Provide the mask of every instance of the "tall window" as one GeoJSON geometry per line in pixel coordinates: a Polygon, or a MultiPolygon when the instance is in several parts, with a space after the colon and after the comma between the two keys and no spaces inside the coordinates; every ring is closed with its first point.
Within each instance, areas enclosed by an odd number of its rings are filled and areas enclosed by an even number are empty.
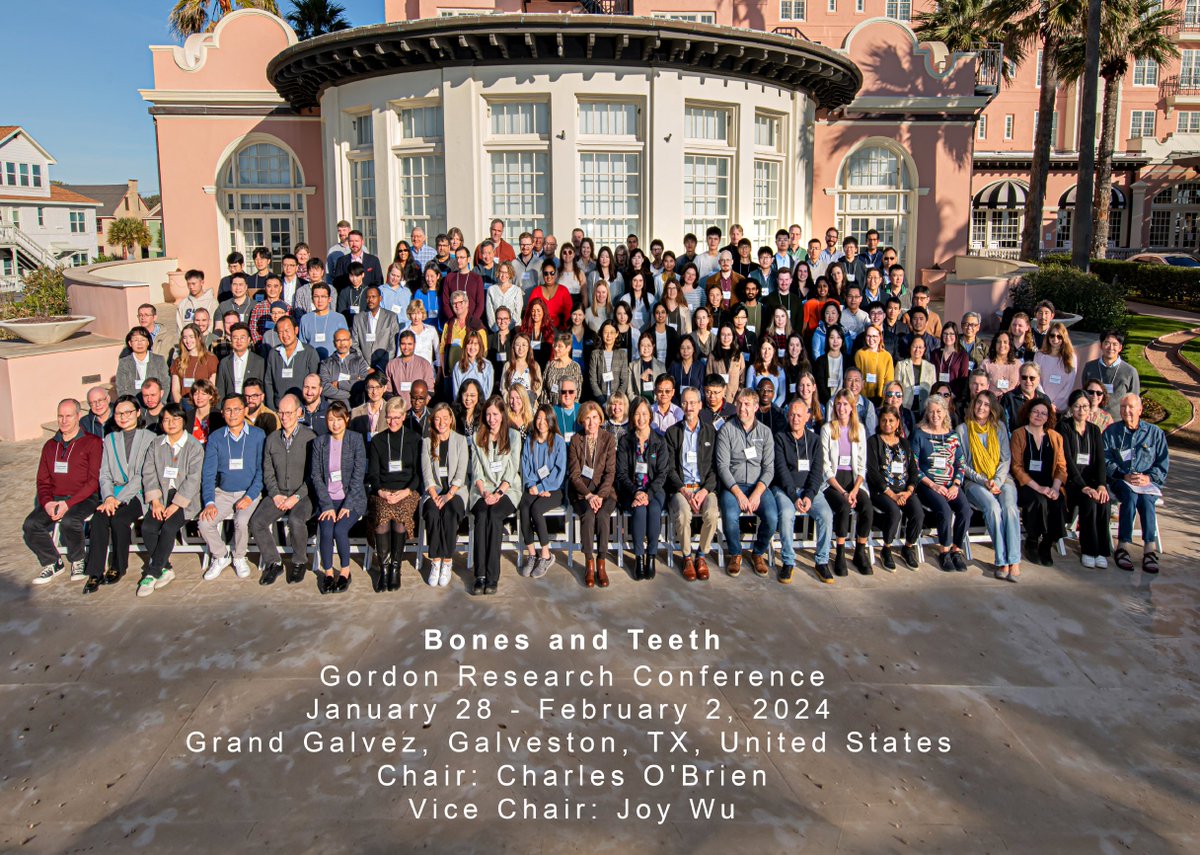
{"type": "MultiPolygon", "coordinates": [[[[1058,149],[1058,122],[1059,116],[1057,112],[1051,115],[1050,138],[1050,145],[1052,150],[1058,149]]],[[[1038,129],[1039,111],[1033,111],[1033,129],[1034,137],[1031,141],[1031,147],[1036,145],[1036,136],[1038,129]]]]}
{"type": "Polygon", "coordinates": [[[1014,114],[1006,114],[1004,120],[1004,140],[1009,141],[1013,140],[1014,130],[1014,114]]]}
{"type": "Polygon", "coordinates": [[[25,163],[18,164],[19,169],[20,183],[21,186],[26,187],[30,186],[30,175],[29,164],[25,163]]]}
{"type": "Polygon", "coordinates": [[[82,234],[86,233],[86,212],[73,210],[69,212],[69,225],[70,233],[75,234],[82,234]]]}
{"type": "Polygon", "coordinates": [[[1200,88],[1200,50],[1189,49],[1181,51],[1179,81],[1180,86],[1184,88],[1200,88]]]}
{"type": "Polygon", "coordinates": [[[887,0],[885,10],[886,17],[902,21],[907,21],[911,20],[911,9],[912,5],[911,0],[887,0]]]}
{"type": "Polygon", "coordinates": [[[1200,250],[1200,182],[1187,182],[1159,191],[1152,199],[1151,210],[1150,248],[1167,249],[1180,249],[1192,252],[1200,250]]]}
{"type": "Polygon", "coordinates": [[[267,142],[255,142],[241,148],[231,157],[223,173],[217,193],[230,230],[229,249],[239,251],[248,257],[257,246],[265,246],[271,250],[276,268],[282,255],[291,251],[295,244],[305,240],[306,224],[303,176],[298,163],[280,146],[267,142]]]}
{"type": "Polygon", "coordinates": [[[641,233],[642,164],[643,140],[640,125],[640,110],[634,102],[584,101],[579,104],[578,115],[580,144],[578,222],[599,245],[621,243],[629,233],[641,233]]]}
{"type": "Polygon", "coordinates": [[[987,136],[987,115],[981,115],[978,120],[977,125],[977,139],[981,140],[985,140],[987,136]]]}
{"type": "Polygon", "coordinates": [[[715,24],[715,13],[711,12],[652,12],[652,17],[657,18],[685,22],[708,24],[715,24]]]}
{"type": "Polygon", "coordinates": [[[861,148],[848,157],[840,170],[837,191],[837,209],[838,227],[843,236],[855,235],[861,241],[868,229],[877,229],[883,244],[898,247],[902,261],[909,257],[910,213],[913,208],[913,179],[899,153],[889,147],[880,145],[861,148]]]}
{"type": "Polygon", "coordinates": [[[1130,131],[1129,138],[1133,139],[1145,137],[1153,137],[1155,134],[1155,111],[1151,110],[1131,110],[1130,131]]]}
{"type": "Polygon", "coordinates": [[[40,227],[44,227],[45,223],[45,208],[40,206],[36,209],[37,217],[37,225],[40,227]]]}
{"type": "Polygon", "coordinates": [[[1200,133],[1200,112],[1190,111],[1182,111],[1177,113],[1178,119],[1177,132],[1183,134],[1193,134],[1200,133]]]}
{"type": "Polygon", "coordinates": [[[421,105],[398,109],[397,115],[400,144],[396,147],[397,213],[396,234],[409,234],[414,227],[422,227],[432,243],[433,237],[447,229],[446,214],[443,113],[440,105],[421,105]]]}
{"type": "Polygon", "coordinates": [[[772,244],[775,232],[782,226],[781,217],[784,165],[783,153],[784,137],[782,116],[760,113],[755,116],[754,160],[753,169],[752,227],[749,236],[758,246],[772,244]]]}
{"type": "Polygon", "coordinates": [[[1019,249],[1019,239],[1024,212],[1017,210],[997,210],[975,209],[972,211],[971,246],[976,248],[999,249],[1019,249]]]}
{"type": "Polygon", "coordinates": [[[354,226],[362,232],[367,251],[380,252],[377,237],[376,197],[374,159],[367,158],[351,161],[351,191],[353,218],[354,226]]]}
{"type": "Polygon", "coordinates": [[[5,177],[6,183],[10,186],[15,186],[17,183],[17,179],[16,164],[13,162],[5,162],[5,177]]]}
{"type": "Polygon", "coordinates": [[[728,234],[732,204],[732,158],[735,152],[735,143],[731,130],[733,125],[732,110],[723,107],[688,105],[685,109],[685,143],[683,201],[685,230],[702,236],[707,227],[715,225],[728,234]]]}
{"type": "Polygon", "coordinates": [[[515,101],[494,101],[489,103],[487,154],[491,179],[491,207],[487,217],[505,219],[507,229],[513,234],[549,227],[550,213],[549,175],[548,170],[549,110],[547,102],[515,101]]]}
{"type": "Polygon", "coordinates": [[[40,188],[43,186],[42,181],[42,168],[40,164],[32,164],[32,171],[33,187],[40,188]]]}
{"type": "Polygon", "coordinates": [[[1157,63],[1150,59],[1139,59],[1135,61],[1133,69],[1133,82],[1135,86],[1158,86],[1159,67],[1157,63]]]}
{"type": "Polygon", "coordinates": [[[1182,24],[1185,29],[1195,29],[1200,28],[1200,0],[1186,0],[1183,16],[1182,24]]]}
{"type": "Polygon", "coordinates": [[[353,123],[355,142],[355,146],[364,148],[372,145],[374,140],[373,129],[373,118],[370,114],[354,117],[353,123]]]}
{"type": "Polygon", "coordinates": [[[806,17],[806,0],[780,0],[780,17],[781,21],[804,21],[806,17]]]}

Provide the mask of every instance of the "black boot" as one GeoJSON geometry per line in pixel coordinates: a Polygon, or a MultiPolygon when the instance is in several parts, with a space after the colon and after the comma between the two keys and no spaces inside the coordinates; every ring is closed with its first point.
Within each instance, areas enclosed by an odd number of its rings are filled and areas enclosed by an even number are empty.
{"type": "Polygon", "coordinates": [[[391,561],[388,568],[387,585],[389,591],[399,590],[401,586],[401,563],[406,544],[406,535],[393,532],[391,536],[392,544],[391,561]]]}
{"type": "Polygon", "coordinates": [[[649,580],[655,578],[656,572],[656,559],[652,555],[646,558],[644,569],[644,579],[649,580]]]}
{"type": "Polygon", "coordinates": [[[856,543],[852,561],[858,571],[862,575],[873,575],[873,570],[869,558],[869,554],[866,545],[861,543],[856,543]]]}
{"type": "Polygon", "coordinates": [[[833,564],[833,571],[835,576],[846,577],[848,573],[845,556],[845,544],[837,544],[833,564]]]}
{"type": "Polygon", "coordinates": [[[641,581],[645,578],[644,573],[644,558],[640,555],[635,557],[633,576],[635,581],[641,581]]]}
{"type": "Polygon", "coordinates": [[[387,587],[387,579],[392,560],[390,537],[387,533],[380,534],[376,533],[376,540],[378,567],[378,576],[376,580],[374,589],[376,593],[383,592],[387,587]]]}
{"type": "Polygon", "coordinates": [[[886,545],[882,547],[880,555],[882,564],[887,571],[895,571],[896,565],[892,555],[892,550],[890,545],[886,545]]]}

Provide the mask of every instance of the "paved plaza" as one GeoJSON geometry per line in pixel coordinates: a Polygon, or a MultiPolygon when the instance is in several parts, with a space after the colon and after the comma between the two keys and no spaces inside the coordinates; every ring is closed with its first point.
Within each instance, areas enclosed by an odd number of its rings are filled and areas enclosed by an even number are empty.
{"type": "Polygon", "coordinates": [[[808,569],[790,587],[746,573],[688,585],[674,572],[640,584],[616,571],[609,590],[587,590],[558,565],[540,582],[518,578],[507,559],[498,597],[471,598],[461,557],[449,590],[428,589],[406,565],[401,592],[375,595],[361,574],[345,596],[319,597],[311,575],[303,586],[260,587],[254,580],[201,581],[194,555],[175,562],[180,578],[148,600],[135,599],[132,579],[85,599],[64,576],[40,590],[29,585],[37,567],[20,540],[39,443],[0,445],[3,557],[0,561],[0,637],[5,665],[0,693],[0,852],[569,852],[1048,852],[1195,852],[1200,850],[1200,636],[1199,457],[1174,456],[1163,523],[1166,546],[1162,576],[1084,570],[1074,550],[1051,569],[1026,565],[1018,586],[984,577],[981,568],[950,575],[931,566],[819,584],[808,569]],[[637,686],[638,665],[654,675],[759,669],[824,673],[821,688],[637,686]],[[608,669],[616,680],[604,688],[460,688],[461,667],[579,675],[608,669]],[[412,689],[322,685],[322,667],[338,669],[436,675],[437,686],[412,689]],[[426,650],[425,629],[528,637],[528,649],[426,650]],[[719,650],[632,650],[630,628],[704,639],[708,630],[719,638],[719,650]],[[606,630],[607,651],[549,651],[551,633],[606,630]],[[211,737],[279,736],[284,750],[231,754],[211,737]],[[425,786],[383,785],[381,768],[406,766],[442,778],[425,786]],[[712,797],[733,819],[693,819],[689,799],[712,797]],[[562,703],[610,703],[600,721],[567,718],[562,703]],[[780,735],[790,748],[824,731],[826,751],[777,751],[780,735]],[[929,736],[932,753],[889,753],[885,745],[913,745],[929,736]],[[371,720],[366,703],[394,706],[398,720],[371,720]],[[880,746],[875,752],[848,750],[851,732],[880,746]],[[563,741],[558,753],[533,749],[533,736],[563,741]],[[691,774],[727,774],[724,782],[685,783],[691,774]],[[642,703],[656,710],[649,721],[625,716],[642,703]],[[665,770],[662,787],[644,782],[647,767],[665,770]],[[584,776],[544,784],[547,769],[584,776]],[[676,754],[671,734],[684,731],[688,751],[676,754]],[[616,755],[592,752],[610,736],[616,755]],[[530,786],[501,775],[535,775],[530,786]],[[378,745],[389,734],[397,741],[390,753],[378,745]],[[556,704],[544,719],[539,710],[547,697],[556,704]],[[329,720],[329,704],[348,718],[329,720]]]}

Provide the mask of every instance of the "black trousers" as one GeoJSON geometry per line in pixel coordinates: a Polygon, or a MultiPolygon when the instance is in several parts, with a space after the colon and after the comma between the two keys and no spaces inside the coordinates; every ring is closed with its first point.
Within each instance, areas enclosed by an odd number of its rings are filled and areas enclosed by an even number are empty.
{"type": "Polygon", "coordinates": [[[292,549],[292,561],[294,566],[306,565],[308,536],[307,523],[313,513],[311,501],[307,496],[300,499],[290,511],[279,511],[271,497],[264,496],[256,508],[249,522],[249,529],[260,554],[260,564],[278,563],[282,561],[275,535],[275,524],[282,518],[286,517],[286,523],[288,542],[292,549]]]}
{"type": "Polygon", "coordinates": [[[1022,521],[1027,540],[1035,544],[1039,538],[1045,538],[1050,541],[1056,541],[1064,535],[1064,504],[1061,494],[1058,500],[1051,500],[1028,486],[1021,486],[1018,490],[1018,502],[1022,510],[1022,521]]]}
{"type": "MultiPolygon", "coordinates": [[[[824,494],[833,514],[833,527],[835,537],[844,538],[849,534],[851,510],[847,497],[839,491],[831,487],[825,490],[824,494]]],[[[873,507],[869,493],[864,484],[859,490],[856,508],[856,515],[855,537],[864,539],[869,536],[873,521],[873,507]]],[[[846,490],[853,485],[854,477],[850,471],[839,471],[836,476],[838,483],[846,490]]]]}
{"type": "Polygon", "coordinates": [[[551,491],[549,496],[544,497],[531,495],[527,490],[523,492],[519,508],[521,535],[525,546],[533,545],[535,534],[539,545],[548,546],[550,541],[546,512],[562,506],[562,490],[551,491]]]}
{"type": "Polygon", "coordinates": [[[597,551],[603,558],[608,552],[612,518],[616,504],[615,498],[605,500],[598,512],[594,512],[586,501],[578,500],[573,503],[573,508],[581,523],[581,548],[586,558],[593,558],[597,551]]]}
{"type": "Polygon", "coordinates": [[[1111,551],[1110,514],[1110,503],[1099,503],[1083,494],[1081,490],[1072,486],[1067,486],[1066,493],[1069,505],[1077,511],[1079,520],[1079,530],[1081,553],[1085,555],[1107,557],[1111,551]]]}
{"type": "MultiPolygon", "coordinates": [[[[54,522],[41,506],[34,508],[24,521],[23,528],[24,542],[37,558],[41,567],[59,562],[59,553],[53,539],[54,522]]],[[[60,538],[67,553],[67,559],[72,562],[83,561],[85,557],[84,522],[95,510],[99,503],[99,496],[96,494],[73,506],[67,511],[59,522],[60,538]]]]}
{"type": "Polygon", "coordinates": [[[143,511],[141,502],[137,497],[128,502],[120,504],[112,516],[97,512],[93,516],[90,527],[90,539],[85,568],[89,577],[101,578],[104,574],[110,543],[112,548],[112,565],[121,576],[125,575],[128,565],[130,548],[132,539],[132,527],[135,521],[141,518],[143,511]]]}
{"type": "Polygon", "coordinates": [[[474,551],[473,560],[475,577],[484,579],[487,584],[494,585],[498,584],[500,573],[500,560],[504,520],[515,513],[516,509],[508,496],[504,496],[493,505],[489,505],[480,497],[471,510],[474,520],[474,551]]]}
{"type": "MultiPolygon", "coordinates": [[[[180,508],[163,521],[159,521],[150,512],[143,518],[142,529],[142,541],[150,556],[144,571],[145,576],[159,578],[170,560],[173,550],[176,536],[187,522],[187,515],[180,508]]],[[[166,507],[170,506],[169,498],[166,507]]]]}
{"type": "Polygon", "coordinates": [[[453,557],[459,525],[466,514],[465,504],[462,496],[454,496],[440,511],[433,502],[427,498],[423,501],[422,510],[428,554],[430,559],[448,559],[453,557]]]}
{"type": "Polygon", "coordinates": [[[882,492],[872,497],[877,524],[883,535],[883,541],[886,546],[890,546],[899,534],[901,522],[904,521],[904,542],[907,546],[916,544],[924,521],[924,509],[914,492],[904,506],[900,506],[891,498],[882,492]]]}

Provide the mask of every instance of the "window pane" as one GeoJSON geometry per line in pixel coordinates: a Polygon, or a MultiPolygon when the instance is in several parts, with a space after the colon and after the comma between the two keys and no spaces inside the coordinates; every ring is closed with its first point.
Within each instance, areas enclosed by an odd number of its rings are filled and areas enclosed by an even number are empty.
{"type": "Polygon", "coordinates": [[[716,108],[687,107],[685,111],[685,138],[689,140],[703,141],[724,144],[728,144],[729,110],[716,108]]]}
{"type": "Polygon", "coordinates": [[[549,204],[547,166],[547,155],[543,152],[524,152],[503,151],[491,153],[492,197],[492,210],[489,216],[504,219],[508,230],[515,234],[537,228],[548,228],[549,204]]]}
{"type": "Polygon", "coordinates": [[[446,230],[446,214],[444,160],[440,155],[398,157],[400,221],[397,228],[399,234],[409,234],[414,227],[420,227],[429,235],[435,235],[446,230]]]}
{"type": "Polygon", "coordinates": [[[635,104],[604,102],[582,102],[579,107],[579,134],[584,135],[623,136],[638,137],[637,119],[637,109],[635,104]]]}
{"type": "Polygon", "coordinates": [[[777,117],[758,114],[755,118],[755,147],[777,150],[779,144],[781,120],[777,117]]]}
{"type": "Polygon", "coordinates": [[[290,186],[293,182],[291,158],[282,148],[269,144],[262,143],[248,146],[239,153],[237,159],[237,185],[242,186],[290,186]]]}
{"type": "Polygon", "coordinates": [[[368,146],[373,143],[373,118],[370,114],[365,116],[359,116],[354,119],[355,141],[357,147],[368,146]]]}
{"type": "Polygon", "coordinates": [[[724,234],[728,232],[730,159],[726,157],[710,157],[687,155],[684,159],[684,230],[702,235],[709,226],[718,226],[724,234]]]}
{"type": "Polygon", "coordinates": [[[640,234],[640,156],[636,154],[592,153],[580,153],[579,216],[580,227],[599,245],[620,243],[629,233],[640,234]]]}
{"type": "Polygon", "coordinates": [[[805,0],[781,0],[780,7],[780,19],[783,21],[804,21],[806,13],[806,4],[805,0]]]}
{"type": "Polygon", "coordinates": [[[437,139],[443,137],[443,129],[442,110],[440,106],[424,106],[426,107],[405,108],[398,111],[398,118],[400,130],[400,138],[405,139],[437,139]]]}
{"type": "Polygon", "coordinates": [[[909,187],[908,176],[897,153],[882,147],[868,147],[860,150],[851,156],[846,167],[843,182],[846,187],[871,187],[905,189],[909,187]]]}
{"type": "Polygon", "coordinates": [[[750,239],[759,246],[772,244],[775,232],[781,227],[780,216],[780,174],[781,164],[777,161],[754,160],[753,232],[750,239]]]}
{"type": "Polygon", "coordinates": [[[352,161],[352,196],[353,216],[355,224],[363,234],[367,250],[377,249],[375,176],[373,160],[352,161]]]}
{"type": "Polygon", "coordinates": [[[546,135],[548,127],[548,105],[544,103],[495,102],[490,104],[490,133],[495,136],[520,135],[546,135]]]}

